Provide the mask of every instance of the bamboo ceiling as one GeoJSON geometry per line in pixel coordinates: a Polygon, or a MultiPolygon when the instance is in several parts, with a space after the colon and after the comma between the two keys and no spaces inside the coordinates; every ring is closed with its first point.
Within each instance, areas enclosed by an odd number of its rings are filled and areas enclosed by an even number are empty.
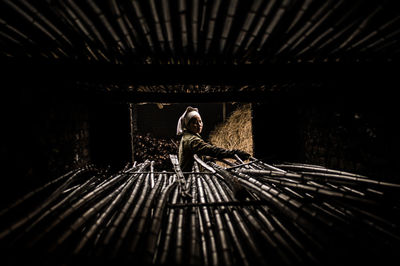
{"type": "Polygon", "coordinates": [[[140,1],[51,0],[35,1],[22,0],[18,1],[2,0],[0,4],[0,58],[8,60],[38,61],[43,62],[102,63],[114,65],[244,65],[297,64],[306,62],[324,64],[342,62],[358,64],[376,62],[398,62],[400,51],[399,39],[400,35],[400,14],[394,7],[394,1],[327,1],[305,0],[263,1],[221,0],[209,1],[205,0],[179,1],[156,0],[140,1]]]}

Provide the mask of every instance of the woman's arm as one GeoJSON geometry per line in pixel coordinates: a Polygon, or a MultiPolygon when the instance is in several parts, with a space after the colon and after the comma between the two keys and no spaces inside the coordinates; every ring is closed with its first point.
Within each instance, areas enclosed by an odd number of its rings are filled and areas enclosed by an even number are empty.
{"type": "MultiPolygon", "coordinates": [[[[237,150],[229,150],[212,145],[206,142],[199,137],[196,136],[195,135],[191,141],[191,147],[193,151],[194,154],[202,155],[206,155],[217,158],[221,159],[224,158],[234,158],[234,154],[238,153],[237,150]]],[[[243,159],[247,159],[250,155],[244,152],[241,151],[239,152],[243,155],[245,154],[249,156],[244,156],[245,158],[243,159]]]]}

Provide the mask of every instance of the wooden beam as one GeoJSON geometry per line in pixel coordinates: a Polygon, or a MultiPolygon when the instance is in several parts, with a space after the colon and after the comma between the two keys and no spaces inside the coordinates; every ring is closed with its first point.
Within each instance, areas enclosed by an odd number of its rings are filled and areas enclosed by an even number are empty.
{"type": "Polygon", "coordinates": [[[91,64],[83,64],[67,62],[58,63],[26,62],[1,63],[5,78],[12,77],[28,78],[37,80],[76,81],[90,82],[107,84],[142,85],[197,84],[242,85],[251,85],[264,84],[269,82],[340,81],[356,81],[384,79],[396,79],[394,74],[400,65],[393,63],[380,63],[372,64],[362,63],[358,64],[330,63],[323,64],[317,63],[276,64],[254,65],[211,65],[207,66],[189,65],[119,65],[95,63],[91,64]]]}

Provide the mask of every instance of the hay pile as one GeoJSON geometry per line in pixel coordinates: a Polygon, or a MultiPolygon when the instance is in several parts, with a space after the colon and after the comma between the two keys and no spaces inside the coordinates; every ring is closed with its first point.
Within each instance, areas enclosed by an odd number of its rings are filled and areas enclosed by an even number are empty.
{"type": "Polygon", "coordinates": [[[216,126],[214,130],[210,133],[209,140],[212,144],[222,148],[231,149],[239,149],[247,152],[253,155],[253,144],[252,127],[251,104],[245,104],[238,107],[230,116],[226,121],[216,126]]]}

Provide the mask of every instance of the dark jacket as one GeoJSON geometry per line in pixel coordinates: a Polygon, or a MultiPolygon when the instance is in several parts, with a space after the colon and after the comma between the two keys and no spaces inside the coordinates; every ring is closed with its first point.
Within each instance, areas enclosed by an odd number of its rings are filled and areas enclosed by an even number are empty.
{"type": "Polygon", "coordinates": [[[187,131],[184,131],[180,142],[178,158],[180,163],[181,170],[184,172],[190,172],[192,169],[194,161],[194,153],[200,156],[205,155],[217,158],[230,158],[234,156],[234,152],[221,148],[215,146],[208,143],[203,140],[199,134],[194,134],[187,131]]]}

